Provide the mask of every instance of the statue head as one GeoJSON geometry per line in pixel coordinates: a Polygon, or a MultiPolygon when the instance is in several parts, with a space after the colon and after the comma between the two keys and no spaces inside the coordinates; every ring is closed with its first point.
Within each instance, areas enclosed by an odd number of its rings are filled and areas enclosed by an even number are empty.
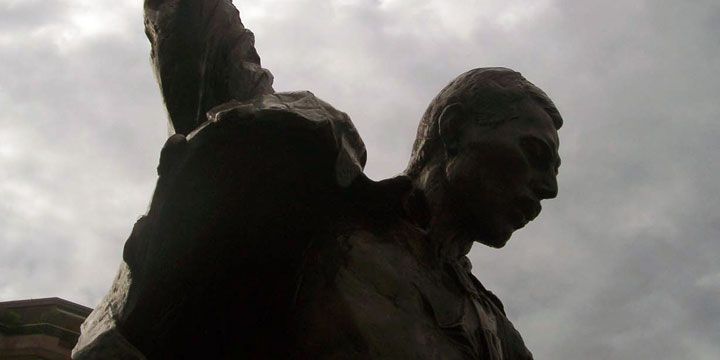
{"type": "Polygon", "coordinates": [[[512,233],[534,219],[541,210],[540,201],[557,196],[557,172],[559,164],[557,130],[561,127],[563,120],[553,103],[545,93],[525,79],[520,73],[504,68],[478,68],[462,74],[445,87],[430,104],[419,126],[417,136],[406,173],[427,198],[431,214],[435,218],[441,213],[452,218],[453,226],[478,242],[494,247],[503,247],[512,233]]]}

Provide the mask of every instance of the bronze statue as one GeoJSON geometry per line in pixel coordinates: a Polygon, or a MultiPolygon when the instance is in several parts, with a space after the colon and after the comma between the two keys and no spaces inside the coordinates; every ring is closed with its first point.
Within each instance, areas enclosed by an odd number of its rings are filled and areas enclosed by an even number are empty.
{"type": "Polygon", "coordinates": [[[472,275],[466,255],[475,241],[499,249],[515,231],[540,214],[540,201],[557,196],[558,134],[562,119],[549,97],[515,71],[503,68],[479,68],[458,76],[433,100],[421,121],[409,166],[402,175],[375,183],[362,173],[366,157],[364,145],[348,116],[308,92],[274,93],[271,74],[260,66],[252,33],[244,28],[230,0],[145,0],[146,30],[152,45],[153,62],[175,132],[161,152],[158,182],[149,212],[137,222],[125,247],[121,269],[111,291],[83,325],[83,333],[74,353],[74,359],[258,358],[327,359],[533,359],[518,333],[507,318],[501,302],[472,275]]]}

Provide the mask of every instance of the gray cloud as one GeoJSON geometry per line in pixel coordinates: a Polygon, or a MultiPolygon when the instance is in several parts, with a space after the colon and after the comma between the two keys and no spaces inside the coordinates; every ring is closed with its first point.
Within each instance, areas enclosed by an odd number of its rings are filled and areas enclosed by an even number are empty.
{"type": "MultiPolygon", "coordinates": [[[[369,147],[368,173],[374,178],[388,177],[404,170],[418,121],[428,102],[453,77],[474,66],[506,66],[514,68],[551,94],[567,121],[561,132],[560,197],[546,203],[540,219],[519,232],[505,249],[498,251],[476,247],[471,254],[477,276],[500,296],[537,359],[720,359],[720,262],[716,261],[720,250],[720,164],[717,160],[720,107],[715,99],[720,91],[720,6],[714,2],[627,1],[622,3],[583,1],[366,0],[269,0],[252,2],[236,1],[247,25],[255,32],[263,64],[275,73],[277,90],[309,89],[351,115],[369,147]]],[[[144,211],[154,184],[154,167],[166,132],[164,110],[150,70],[138,5],[131,1],[74,1],[13,2],[0,4],[0,230],[0,299],[59,296],[93,306],[107,289],[120,259],[120,250],[135,218],[144,211]],[[78,14],[96,14],[109,28],[77,21],[78,14]]]]}
{"type": "Polygon", "coordinates": [[[22,1],[5,1],[0,4],[0,31],[29,31],[36,30],[53,22],[60,16],[66,16],[68,8],[58,1],[52,1],[48,2],[40,0],[26,0],[22,1]]]}
{"type": "Polygon", "coordinates": [[[0,299],[59,296],[90,305],[96,303],[108,287],[117,266],[122,245],[134,219],[143,212],[153,187],[155,162],[166,131],[161,102],[153,83],[142,32],[128,36],[111,31],[87,35],[73,22],[77,12],[86,10],[80,3],[53,1],[37,2],[9,2],[2,17],[13,17],[15,22],[4,22],[0,34],[0,141],[0,265],[0,299]]]}

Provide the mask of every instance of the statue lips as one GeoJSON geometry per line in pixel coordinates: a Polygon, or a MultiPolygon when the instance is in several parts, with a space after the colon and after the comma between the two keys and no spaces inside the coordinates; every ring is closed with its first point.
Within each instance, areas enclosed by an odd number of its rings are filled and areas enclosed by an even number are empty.
{"type": "Polygon", "coordinates": [[[513,209],[512,211],[511,209],[509,216],[512,227],[516,230],[521,228],[525,226],[526,225],[528,221],[523,213],[520,211],[513,209]]]}

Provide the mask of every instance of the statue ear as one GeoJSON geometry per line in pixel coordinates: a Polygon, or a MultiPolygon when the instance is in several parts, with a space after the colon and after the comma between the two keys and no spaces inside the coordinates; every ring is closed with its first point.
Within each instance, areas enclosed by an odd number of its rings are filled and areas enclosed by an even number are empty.
{"type": "Polygon", "coordinates": [[[464,109],[461,103],[454,103],[446,106],[439,118],[439,134],[444,146],[448,158],[455,156],[458,152],[462,131],[466,124],[467,119],[464,113],[464,109]]]}

